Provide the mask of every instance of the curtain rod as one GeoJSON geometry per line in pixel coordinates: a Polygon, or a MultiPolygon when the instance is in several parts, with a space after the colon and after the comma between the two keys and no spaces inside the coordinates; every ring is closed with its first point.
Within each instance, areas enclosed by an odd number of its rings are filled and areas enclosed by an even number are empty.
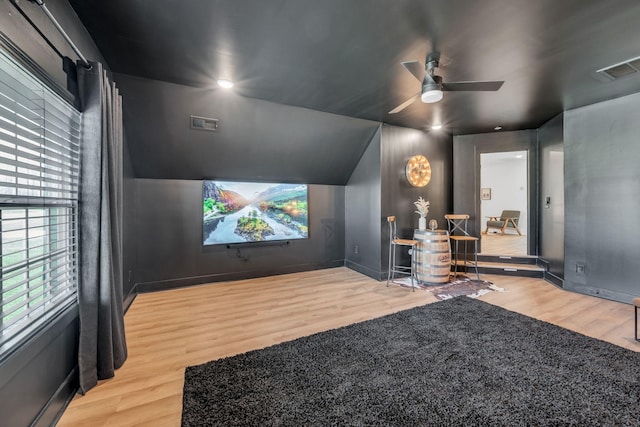
{"type": "Polygon", "coordinates": [[[58,31],[63,37],[73,50],[78,56],[86,68],[90,69],[91,65],[74,43],[58,22],[46,6],[43,0],[29,0],[40,6],[43,11],[51,21],[54,25],[58,31]]]}

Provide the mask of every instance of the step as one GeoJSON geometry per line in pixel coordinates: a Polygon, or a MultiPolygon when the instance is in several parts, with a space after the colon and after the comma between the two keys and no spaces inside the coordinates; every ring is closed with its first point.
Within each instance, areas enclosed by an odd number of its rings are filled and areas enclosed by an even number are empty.
{"type": "Polygon", "coordinates": [[[499,263],[504,264],[536,264],[538,257],[536,256],[523,255],[513,256],[498,255],[482,254],[478,254],[478,261],[487,262],[499,263]]]}
{"type": "MultiPolygon", "coordinates": [[[[510,275],[522,277],[543,278],[545,270],[543,267],[533,264],[523,263],[508,263],[494,262],[478,261],[478,273],[483,274],[510,275]]],[[[466,264],[467,269],[466,269],[469,274],[475,273],[475,269],[472,263],[468,262],[466,264]]],[[[458,272],[465,270],[465,264],[461,259],[458,263],[458,272]]],[[[455,268],[452,264],[452,270],[455,268]]]]}

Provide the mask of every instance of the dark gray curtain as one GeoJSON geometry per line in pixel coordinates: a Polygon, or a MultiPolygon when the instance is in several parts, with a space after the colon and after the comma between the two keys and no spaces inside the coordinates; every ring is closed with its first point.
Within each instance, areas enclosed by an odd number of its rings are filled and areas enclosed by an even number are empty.
{"type": "Polygon", "coordinates": [[[122,249],[122,152],[123,142],[122,107],[121,98],[115,84],[110,81],[101,63],[93,63],[90,70],[78,64],[78,82],[81,107],[83,112],[79,209],[79,285],[78,294],[80,323],[79,362],[80,392],[84,394],[97,384],[97,380],[113,377],[115,370],[123,364],[127,356],[123,316],[122,249]]]}

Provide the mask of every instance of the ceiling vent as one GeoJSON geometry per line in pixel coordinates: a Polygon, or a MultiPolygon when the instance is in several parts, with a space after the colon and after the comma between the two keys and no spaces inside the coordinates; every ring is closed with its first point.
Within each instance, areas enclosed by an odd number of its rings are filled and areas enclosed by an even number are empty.
{"type": "Polygon", "coordinates": [[[219,119],[201,117],[192,115],[190,118],[190,127],[193,129],[201,130],[214,131],[218,130],[219,119]]]}
{"type": "Polygon", "coordinates": [[[600,77],[604,77],[604,81],[611,81],[633,74],[640,72],[640,57],[636,57],[628,60],[596,71],[600,77]]]}

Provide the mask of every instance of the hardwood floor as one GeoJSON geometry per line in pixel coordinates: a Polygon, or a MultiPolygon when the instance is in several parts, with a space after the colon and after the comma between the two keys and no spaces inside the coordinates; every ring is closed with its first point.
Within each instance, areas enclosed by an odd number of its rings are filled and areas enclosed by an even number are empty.
{"type": "Polygon", "coordinates": [[[527,236],[525,235],[519,236],[519,235],[508,232],[504,235],[497,233],[490,232],[487,234],[481,234],[481,253],[485,255],[502,255],[523,256],[527,255],[527,236]]]}
{"type": "MultiPolygon", "coordinates": [[[[57,426],[179,426],[181,419],[182,388],[185,367],[267,346],[436,301],[430,292],[408,290],[376,281],[346,268],[331,269],[199,286],[139,295],[125,317],[129,356],[124,366],[116,372],[115,378],[103,381],[84,396],[76,396],[57,426]]],[[[504,293],[492,292],[481,297],[484,301],[640,352],[640,344],[634,341],[633,306],[564,291],[540,279],[483,275],[480,277],[508,290],[504,293]]]]}

